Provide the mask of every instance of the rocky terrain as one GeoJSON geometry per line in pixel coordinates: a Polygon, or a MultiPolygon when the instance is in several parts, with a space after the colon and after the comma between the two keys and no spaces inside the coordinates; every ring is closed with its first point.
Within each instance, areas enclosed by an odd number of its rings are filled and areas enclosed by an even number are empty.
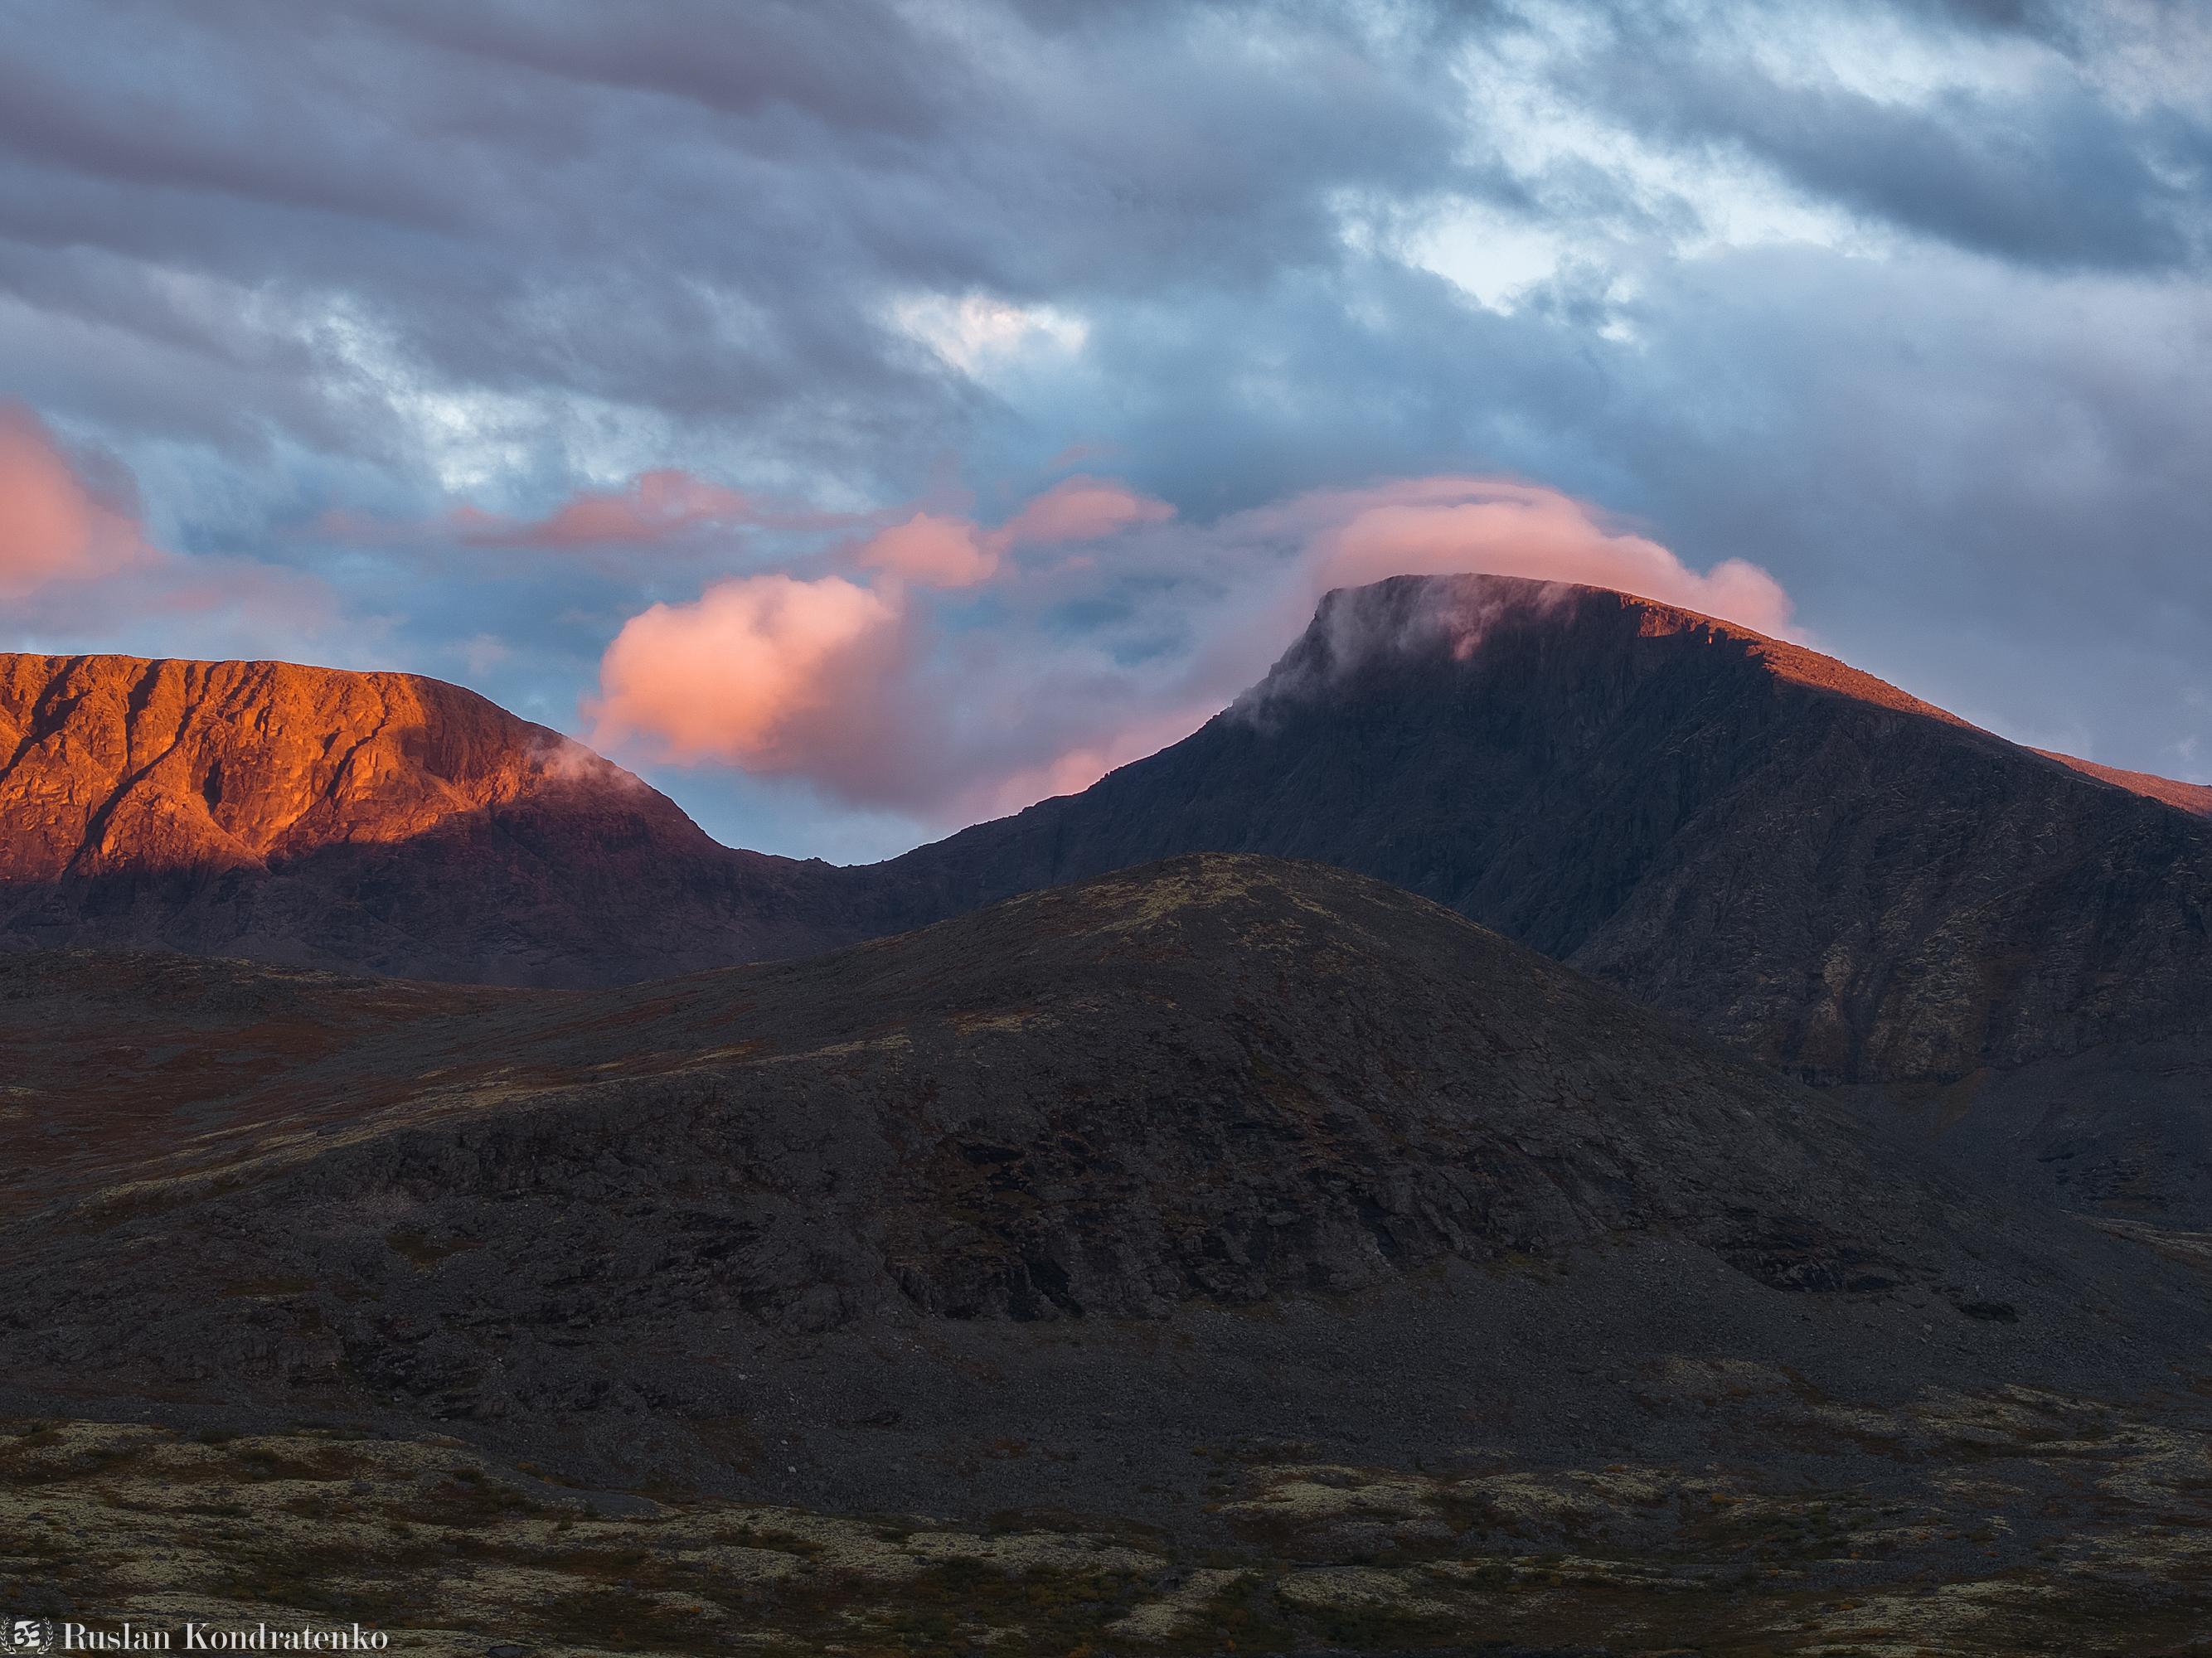
{"type": "Polygon", "coordinates": [[[6,1075],[0,1406],[25,1423],[8,1481],[27,1539],[0,1570],[40,1606],[179,1617],[213,1600],[307,1609],[583,1649],[743,1645],[1029,1651],[1446,1647],[1507,1637],[1539,1650],[1975,1649],[1973,1629],[2048,1632],[2000,1650],[2177,1652],[2203,1623],[2212,1367],[2204,1239],[2142,1224],[2055,1217],[1936,1173],[1908,1139],[1431,902],[1320,865],[1187,855],[823,956],[599,992],[428,986],[172,956],[35,951],[0,961],[0,1066],[6,1075]]]}
{"type": "Polygon", "coordinates": [[[468,690],[408,674],[347,673],[285,665],[0,655],[0,944],[151,947],[390,975],[492,983],[599,985],[814,949],[863,930],[836,925],[828,866],[720,847],[662,795],[567,738],[514,717],[468,690]]]}
{"type": "Polygon", "coordinates": [[[2200,1651],[2208,1564],[2201,1441],[2097,1404],[2017,1390],[1984,1399],[1938,1398],[1888,1417],[1792,1401],[1790,1385],[1748,1367],[1655,1381],[1647,1398],[1703,1401],[1760,1391],[1805,1433],[1840,1428],[1895,1447],[1905,1460],[1839,1484],[1771,1489],[1745,1473],[1629,1462],[1538,1468],[1486,1447],[1428,1472],[1373,1462],[1297,1460],[1303,1447],[1193,1445],[1189,1465],[1209,1494],[1200,1528],[1152,1526],[1098,1514],[830,1514],[657,1487],[655,1497],[579,1488],[548,1465],[483,1456],[454,1437],[309,1421],[262,1433],[63,1420],[0,1423],[0,1582],[15,1608],[103,1631],[207,1629],[366,1626],[387,1632],[393,1649],[475,1654],[506,1643],[543,1656],[643,1651],[1044,1654],[1473,1649],[1499,1658],[1584,1654],[2152,1655],[2200,1651]]]}

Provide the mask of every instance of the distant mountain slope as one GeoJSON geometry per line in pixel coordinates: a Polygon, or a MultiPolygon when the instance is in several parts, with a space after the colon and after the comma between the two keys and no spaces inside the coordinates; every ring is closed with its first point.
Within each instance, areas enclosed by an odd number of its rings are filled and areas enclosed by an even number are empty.
{"type": "Polygon", "coordinates": [[[1494,576],[1401,578],[1328,595],[1310,629],[1261,683],[1193,737],[1071,796],[968,830],[860,875],[893,884],[884,907],[920,917],[1196,847],[1316,859],[1419,892],[1815,1081],[1943,1080],[2127,1039],[2212,1034],[2212,823],[1999,738],[1837,661],[1734,625],[1619,593],[1494,576]]]}
{"type": "Polygon", "coordinates": [[[10,655],[0,657],[0,930],[7,945],[151,946],[402,975],[520,984],[603,984],[824,945],[821,918],[838,910],[828,866],[732,851],[714,844],[673,803],[576,743],[511,715],[468,690],[409,674],[346,672],[265,662],[206,663],[10,655]]]}

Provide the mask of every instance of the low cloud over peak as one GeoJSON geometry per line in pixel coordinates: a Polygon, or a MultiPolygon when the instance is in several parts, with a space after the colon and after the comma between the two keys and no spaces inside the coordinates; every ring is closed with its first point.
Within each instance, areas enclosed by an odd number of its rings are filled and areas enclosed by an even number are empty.
{"type": "Polygon", "coordinates": [[[712,583],[693,602],[654,604],[626,623],[600,664],[600,691],[584,706],[593,740],[631,758],[799,779],[854,806],[896,809],[941,827],[1085,787],[1110,769],[1184,736],[1255,679],[1297,635],[1322,592],[1399,574],[1486,573],[1616,587],[1783,635],[1789,632],[1789,598],[1768,573],[1737,560],[1698,574],[1664,547],[1557,491],[1522,483],[1458,477],[1397,480],[1349,490],[1323,490],[1194,526],[1116,482],[1085,477],[1067,480],[1027,502],[994,531],[959,518],[919,513],[880,531],[844,556],[878,579],[869,587],[841,574],[764,574],[712,583]],[[1091,544],[1095,556],[1024,567],[1002,557],[1017,544],[1091,544]],[[1120,604],[1119,622],[1071,641],[1063,619],[1074,608],[1120,604]],[[1163,598],[1197,574],[1212,592],[1163,598]]]}

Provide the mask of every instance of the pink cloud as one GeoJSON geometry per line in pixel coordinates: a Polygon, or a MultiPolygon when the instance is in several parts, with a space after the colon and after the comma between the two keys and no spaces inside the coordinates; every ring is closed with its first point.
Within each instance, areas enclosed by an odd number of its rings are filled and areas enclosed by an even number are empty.
{"type": "Polygon", "coordinates": [[[1446,477],[1406,481],[1361,491],[1320,492],[1289,504],[1287,512],[1309,522],[1308,556],[1315,594],[1336,586],[1363,585],[1393,575],[1474,573],[1519,576],[1611,588],[1735,622],[1771,635],[1791,638],[1790,598],[1765,570],[1741,560],[1724,561],[1700,575],[1656,541],[1608,525],[1595,508],[1554,489],[1497,480],[1446,477]]]}
{"type": "Polygon", "coordinates": [[[159,563],[164,556],[146,543],[134,516],[95,497],[78,477],[36,414],[20,404],[0,404],[0,597],[20,598],[54,583],[83,583],[159,563]]]}
{"type": "Polygon", "coordinates": [[[518,519],[464,502],[432,519],[386,520],[337,508],[323,514],[308,532],[314,539],[391,546],[415,544],[602,552],[678,545],[715,532],[762,528],[801,531],[838,529],[883,521],[883,513],[828,513],[745,494],[672,467],[641,471],[618,490],[579,490],[549,513],[536,519],[518,519]]]}
{"type": "Polygon", "coordinates": [[[0,619],[21,642],[111,649],[132,645],[131,629],[158,616],[163,634],[209,657],[287,654],[333,621],[335,607],[326,584],[311,575],[234,556],[181,556],[149,542],[137,517],[134,484],[118,462],[93,465],[93,483],[69,459],[36,414],[19,404],[0,403],[0,619]]]}
{"type": "Polygon", "coordinates": [[[1166,502],[1139,495],[1117,481],[1079,476],[1065,480],[1031,501],[1015,517],[988,532],[971,519],[923,513],[880,531],[860,545],[853,559],[860,568],[882,570],[919,585],[949,589],[975,586],[999,574],[1003,555],[1015,545],[1091,541],[1172,518],[1175,509],[1166,502]]]}
{"type": "Polygon", "coordinates": [[[908,580],[939,588],[964,588],[988,580],[1000,567],[998,549],[979,544],[979,527],[970,520],[918,513],[907,521],[880,531],[861,546],[854,559],[861,568],[879,569],[908,580]]]}
{"type": "Polygon", "coordinates": [[[1168,503],[1134,493],[1119,482],[1079,475],[1065,480],[1031,501],[1019,513],[994,533],[993,540],[1000,545],[1060,543],[1097,539],[1132,526],[1162,522],[1174,516],[1175,508],[1168,503]]]}
{"type": "Polygon", "coordinates": [[[609,746],[639,738],[673,764],[720,762],[765,774],[801,774],[852,793],[886,763],[891,723],[884,689],[906,666],[906,616],[899,601],[833,575],[810,581],[769,574],[718,582],[690,604],[655,604],[627,622],[602,659],[599,695],[585,705],[594,746],[609,746]]]}
{"type": "Polygon", "coordinates": [[[579,491],[550,514],[538,520],[516,523],[465,505],[450,513],[447,522],[463,539],[483,544],[556,548],[614,544],[654,544],[700,525],[754,523],[761,515],[745,494],[703,481],[678,469],[660,469],[638,474],[625,489],[617,492],[579,491]]]}

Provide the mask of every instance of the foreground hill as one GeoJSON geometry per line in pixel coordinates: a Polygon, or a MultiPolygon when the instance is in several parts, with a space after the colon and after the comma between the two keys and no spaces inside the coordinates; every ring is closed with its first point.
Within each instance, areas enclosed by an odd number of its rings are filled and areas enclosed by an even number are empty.
{"type": "Polygon", "coordinates": [[[408,674],[349,673],[282,664],[0,655],[0,937],[10,946],[154,947],[383,974],[497,983],[598,985],[821,947],[838,903],[823,888],[828,866],[720,847],[666,799],[586,748],[459,688],[408,674]]]}
{"type": "MultiPolygon", "coordinates": [[[[1250,1646],[1305,1618],[1340,1643],[1436,1645],[1440,1619],[1565,1639],[1530,1599],[1563,1551],[1607,1556],[1589,1631],[1651,1629],[1641,1597],[1683,1561],[1726,1561],[1728,1591],[1664,1615],[1711,1631],[1779,1562],[1827,1594],[1946,1570],[2026,1570],[2049,1529],[2117,1536],[2113,1503],[2195,1515],[2212,1317],[2185,1238],[2125,1237],[1977,1193],[1806,1088],[1425,899],[1322,865],[1207,854],[1100,878],[833,954],[599,993],[428,987],[183,957],[39,952],[0,962],[0,1066],[9,1077],[0,1193],[0,1411],[274,1430],[305,1418],[415,1436],[441,1421],[467,1481],[388,1457],[264,1438],[233,1452],[60,1435],[15,1457],[27,1480],[94,1465],[140,1540],[227,1481],[236,1582],[267,1598],[343,1592],[277,1543],[296,1515],[362,1532],[347,1571],[421,1575],[441,1606],[512,1592],[532,1619],[589,1621],[566,1596],[614,1544],[521,1526],[504,1542],[465,1532],[509,1512],[475,1470],[526,1462],[580,1481],[740,1499],[677,1560],[631,1549],[629,1628],[668,1627],[724,1571],[729,1606],[769,1605],[818,1631],[895,1580],[963,1608],[993,1577],[934,1565],[984,1546],[917,1522],[809,1584],[715,1546],[845,1548],[846,1533],[781,1510],[914,1510],[979,1531],[994,1511],[1120,1516],[1138,1553],[1097,1595],[1211,1644],[1234,1572],[1179,1602],[1161,1551],[1245,1550],[1285,1576],[1250,1646]],[[465,1564],[377,1514],[401,1526],[464,1527],[465,1564]],[[1965,1503],[1974,1542],[1930,1538],[1927,1521],[1965,1503]],[[1806,1517],[1807,1492],[1844,1493],[1875,1507],[1806,1517]],[[1538,1559],[1486,1577],[1486,1554],[1538,1559]]],[[[2136,1583],[2128,1618],[2176,1605],[2165,1564],[2136,1583]]],[[[1009,1541],[1008,1567],[1079,1564],[1009,1541]]],[[[208,1554],[187,1517],[177,1560],[208,1554]]]]}

